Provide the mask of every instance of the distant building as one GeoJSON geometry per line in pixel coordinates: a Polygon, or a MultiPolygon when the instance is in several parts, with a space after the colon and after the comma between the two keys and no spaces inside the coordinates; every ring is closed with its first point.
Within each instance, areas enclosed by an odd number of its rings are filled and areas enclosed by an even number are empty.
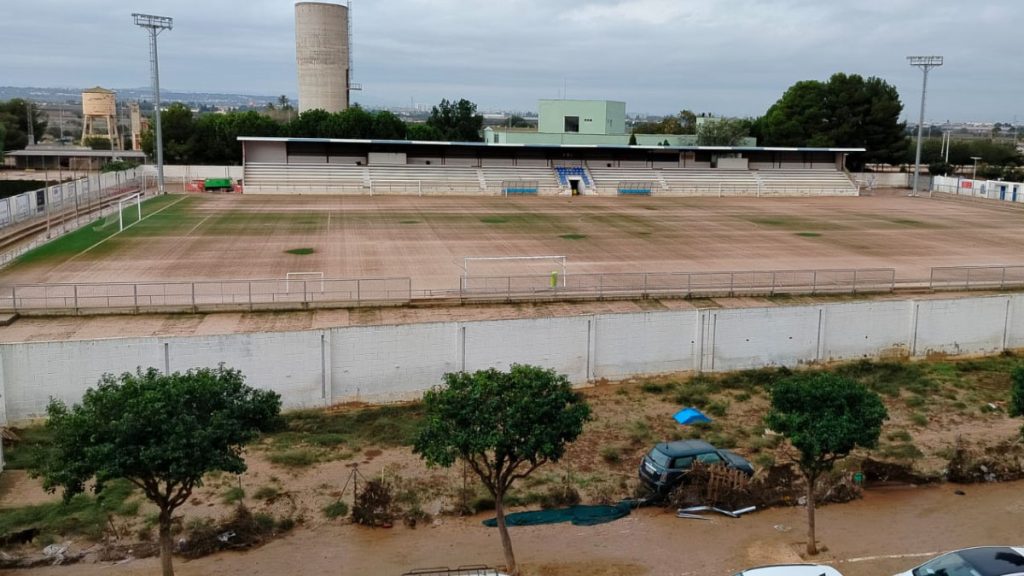
{"type": "MultiPolygon", "coordinates": [[[[484,130],[484,139],[487,144],[597,145],[626,145],[630,143],[631,135],[626,129],[626,103],[619,101],[591,100],[540,100],[538,129],[489,127],[484,130]]],[[[697,145],[697,135],[647,134],[634,134],[637,146],[649,146],[691,147],[697,145]]],[[[756,138],[745,138],[739,146],[756,146],[756,138]]]]}

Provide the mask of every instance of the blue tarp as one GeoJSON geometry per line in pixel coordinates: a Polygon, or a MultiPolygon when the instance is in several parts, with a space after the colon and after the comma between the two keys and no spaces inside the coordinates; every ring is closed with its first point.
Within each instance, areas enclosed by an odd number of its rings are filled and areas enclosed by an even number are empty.
{"type": "Polygon", "coordinates": [[[695,408],[689,407],[691,408],[686,408],[676,413],[673,418],[681,425],[688,425],[700,423],[710,423],[712,420],[695,408]]]}

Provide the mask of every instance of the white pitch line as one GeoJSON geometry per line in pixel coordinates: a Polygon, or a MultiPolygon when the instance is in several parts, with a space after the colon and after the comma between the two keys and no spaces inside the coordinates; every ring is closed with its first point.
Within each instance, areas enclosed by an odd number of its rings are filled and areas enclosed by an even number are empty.
{"type": "Polygon", "coordinates": [[[179,203],[188,198],[188,196],[184,196],[184,197],[152,213],[145,216],[141,219],[133,223],[121,230],[103,239],[68,259],[65,263],[70,262],[117,235],[148,218],[161,212],[179,203]]]}
{"type": "Polygon", "coordinates": [[[214,215],[210,214],[193,227],[186,235],[187,236],[191,235],[191,234],[210,218],[214,215]]]}
{"type": "Polygon", "coordinates": [[[892,559],[914,558],[936,556],[940,554],[939,552],[929,552],[927,553],[918,553],[904,554],[884,555],[854,558],[843,560],[838,560],[837,563],[853,563],[892,559]]]}

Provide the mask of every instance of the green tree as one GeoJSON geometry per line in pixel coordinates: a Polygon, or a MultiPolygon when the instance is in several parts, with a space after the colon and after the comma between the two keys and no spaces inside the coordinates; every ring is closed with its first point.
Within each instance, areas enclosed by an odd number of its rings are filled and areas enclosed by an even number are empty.
{"type": "Polygon", "coordinates": [[[173,511],[187,501],[206,473],[217,471],[239,474],[246,470],[241,447],[258,437],[259,433],[278,425],[281,402],[278,393],[250,388],[239,371],[222,367],[215,369],[198,369],[166,375],[153,368],[119,376],[104,375],[97,386],[86,391],[81,404],[69,407],[59,400],[51,400],[47,410],[49,418],[46,425],[53,435],[53,444],[34,472],[43,477],[44,487],[51,492],[62,487],[65,502],[85,490],[88,483],[93,482],[97,493],[101,493],[106,482],[123,477],[137,487],[160,509],[158,519],[163,576],[173,576],[171,525],[173,511]]]}
{"type": "Polygon", "coordinates": [[[815,535],[815,491],[818,478],[832,469],[836,461],[846,457],[856,447],[871,448],[876,446],[887,411],[879,396],[857,381],[830,373],[816,373],[794,376],[780,381],[771,387],[771,407],[764,420],[767,427],[785,436],[799,452],[798,464],[807,482],[808,539],[807,554],[814,555],[818,553],[815,535]]]}
{"type": "Polygon", "coordinates": [[[0,159],[2,159],[4,154],[5,148],[6,127],[4,123],[0,120],[0,159]]]}
{"type": "Polygon", "coordinates": [[[525,119],[521,116],[513,114],[510,118],[508,122],[508,126],[512,128],[529,128],[533,126],[525,119]]]}
{"type": "Polygon", "coordinates": [[[738,146],[750,133],[751,121],[740,119],[716,118],[714,119],[706,119],[697,129],[698,146],[738,146]]]}
{"type": "Polygon", "coordinates": [[[631,134],[628,143],[629,146],[636,146],[638,143],[635,132],[634,134],[631,134]]]}
{"type": "Polygon", "coordinates": [[[1024,366],[1016,366],[1011,373],[1011,380],[1012,386],[1011,390],[1010,415],[1015,417],[1024,416],[1024,366]]]}
{"type": "Polygon", "coordinates": [[[112,148],[111,140],[109,138],[102,136],[91,136],[86,138],[84,144],[92,150],[111,150],[112,148]]]}
{"type": "Polygon", "coordinates": [[[867,149],[866,154],[848,157],[849,168],[860,171],[867,162],[898,163],[905,159],[906,127],[900,120],[903,107],[895,87],[878,78],[837,73],[826,82],[816,81],[801,81],[790,87],[756,124],[758,137],[764,146],[863,147],[867,149]]]}
{"type": "MultiPolygon", "coordinates": [[[[194,153],[196,146],[196,139],[195,120],[191,109],[184,104],[176,102],[169,105],[166,110],[160,111],[165,162],[169,164],[190,164],[194,159],[194,153]]],[[[154,129],[152,128],[143,135],[142,146],[147,155],[154,158],[155,152],[155,136],[154,129]]]]}
{"type": "Polygon", "coordinates": [[[468,464],[494,498],[496,517],[508,569],[514,574],[518,573],[505,518],[504,499],[513,482],[528,476],[544,464],[557,461],[563,456],[566,445],[578,438],[590,414],[590,408],[583,398],[573,390],[566,376],[535,366],[513,365],[508,373],[493,369],[445,374],[443,386],[428,391],[424,396],[426,423],[413,448],[428,464],[450,467],[460,458],[468,464]]]}
{"type": "Polygon", "coordinates": [[[426,124],[413,123],[407,126],[406,138],[410,140],[421,141],[440,141],[444,139],[440,131],[433,127],[426,124]]]}
{"type": "Polygon", "coordinates": [[[439,105],[433,107],[426,124],[439,132],[443,140],[467,142],[478,142],[482,140],[481,132],[483,125],[483,116],[477,113],[477,105],[465,99],[461,99],[457,102],[453,102],[443,99],[439,105]]]}
{"type": "Polygon", "coordinates": [[[407,128],[405,123],[397,116],[389,111],[379,111],[373,115],[372,124],[372,137],[378,139],[387,139],[398,140],[406,138],[407,128]]]}
{"type": "Polygon", "coordinates": [[[1,147],[8,151],[23,149],[28,145],[28,135],[29,107],[31,107],[31,114],[34,134],[37,141],[46,133],[47,124],[46,115],[30,102],[19,97],[5,102],[0,102],[0,122],[5,128],[4,140],[1,147]]]}

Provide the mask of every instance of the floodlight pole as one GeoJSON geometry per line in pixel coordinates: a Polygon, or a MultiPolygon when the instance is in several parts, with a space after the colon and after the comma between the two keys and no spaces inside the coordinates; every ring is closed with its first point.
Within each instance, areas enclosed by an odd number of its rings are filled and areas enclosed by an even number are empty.
{"type": "Polygon", "coordinates": [[[150,56],[152,89],[154,94],[155,140],[157,159],[157,186],[159,194],[166,193],[164,186],[164,173],[160,91],[157,36],[164,30],[171,30],[173,26],[173,18],[145,14],[133,13],[134,24],[147,30],[150,36],[150,56]]]}
{"type": "Polygon", "coordinates": [[[943,56],[911,56],[907,58],[911,66],[921,68],[923,72],[923,84],[921,102],[920,117],[918,127],[918,136],[917,141],[912,195],[917,196],[919,185],[920,168],[922,148],[923,130],[923,125],[925,117],[925,111],[928,76],[930,70],[943,65],[943,56]]]}

